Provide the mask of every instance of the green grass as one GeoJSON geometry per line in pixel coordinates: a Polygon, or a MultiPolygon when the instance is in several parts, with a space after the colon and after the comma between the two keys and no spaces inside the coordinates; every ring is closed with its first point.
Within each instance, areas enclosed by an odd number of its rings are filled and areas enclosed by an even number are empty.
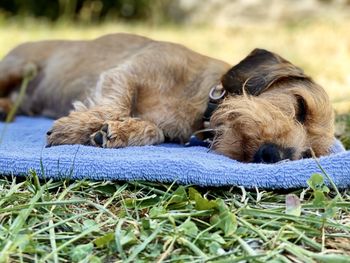
{"type": "Polygon", "coordinates": [[[334,106],[338,112],[345,112],[350,111],[350,89],[345,88],[350,86],[350,48],[350,36],[349,32],[350,24],[350,19],[342,19],[333,21],[323,20],[296,23],[292,25],[283,23],[268,25],[232,26],[231,28],[189,25],[179,26],[166,24],[160,25],[145,23],[130,23],[110,22],[98,25],[94,24],[88,25],[65,22],[51,24],[44,20],[39,21],[28,18],[6,20],[0,16],[0,58],[18,44],[28,41],[36,41],[50,39],[92,39],[108,33],[125,32],[144,35],[155,39],[180,43],[198,52],[235,64],[256,47],[268,49],[278,53],[302,68],[326,89],[332,100],[334,106]]]}
{"type": "Polygon", "coordinates": [[[349,113],[347,114],[341,114],[336,117],[336,133],[339,138],[347,149],[350,149],[350,115],[349,113]]]}
{"type": "Polygon", "coordinates": [[[316,175],[310,180],[308,189],[286,192],[248,191],[243,188],[216,188],[206,189],[190,186],[183,186],[144,182],[129,182],[55,181],[40,182],[32,170],[26,179],[3,177],[0,181],[0,261],[9,262],[201,262],[350,262],[350,214],[350,196],[348,191],[342,191],[340,197],[323,185],[322,176],[316,175]],[[286,197],[289,201],[287,207],[286,197]]]}
{"type": "MultiPolygon", "coordinates": [[[[261,189],[227,188],[204,188],[145,182],[136,182],[51,181],[40,181],[34,171],[28,171],[26,178],[0,176],[0,262],[242,262],[350,262],[350,192],[329,189],[323,185],[322,176],[315,175],[310,179],[309,188],[292,191],[265,191],[261,189]]],[[[299,27],[280,26],[276,27],[214,29],[203,27],[191,27],[181,28],[170,26],[156,28],[138,25],[113,24],[85,27],[61,24],[57,25],[34,21],[22,23],[0,21],[0,37],[3,41],[0,47],[0,57],[20,42],[52,38],[93,38],[99,35],[119,31],[123,31],[147,35],[154,38],[179,42],[203,53],[230,61],[237,61],[256,46],[265,47],[284,54],[311,73],[328,91],[337,109],[349,104],[349,92],[344,89],[348,82],[350,49],[346,48],[350,39],[348,34],[349,20],[339,24],[327,23],[315,23],[299,27]],[[293,43],[292,49],[288,43],[293,43]]],[[[337,119],[337,134],[350,149],[350,114],[342,114],[337,119]]]]}

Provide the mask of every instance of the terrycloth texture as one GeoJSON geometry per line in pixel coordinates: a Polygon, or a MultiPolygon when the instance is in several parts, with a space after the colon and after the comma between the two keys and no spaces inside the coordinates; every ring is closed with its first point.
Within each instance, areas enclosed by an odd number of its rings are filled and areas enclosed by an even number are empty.
{"type": "MultiPolygon", "coordinates": [[[[268,189],[284,188],[282,189],[306,187],[306,181],[314,173],[322,173],[313,159],[307,159],[296,161],[287,161],[276,164],[244,164],[214,153],[203,147],[185,147],[173,144],[167,144],[156,146],[132,147],[121,149],[105,149],[87,146],[75,145],[68,145],[45,148],[45,134],[52,124],[52,120],[41,118],[18,117],[13,124],[0,124],[0,131],[3,135],[0,145],[0,174],[24,175],[31,169],[36,170],[40,176],[56,179],[66,177],[77,179],[87,178],[97,180],[140,180],[157,181],[167,183],[176,182],[182,184],[191,184],[203,186],[243,186],[249,188],[257,187],[268,189]]],[[[333,179],[339,188],[346,188],[350,186],[350,151],[345,152],[341,145],[337,143],[333,150],[339,153],[318,159],[321,165],[333,179]]]]}

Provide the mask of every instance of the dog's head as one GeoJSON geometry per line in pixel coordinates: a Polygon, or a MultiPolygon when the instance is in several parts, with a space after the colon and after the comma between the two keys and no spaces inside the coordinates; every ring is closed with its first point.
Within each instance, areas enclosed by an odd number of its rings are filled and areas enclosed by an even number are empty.
{"type": "Polygon", "coordinates": [[[309,77],[304,74],[302,70],[279,56],[266,50],[256,49],[238,64],[230,69],[222,78],[222,85],[230,95],[222,102],[211,118],[211,124],[216,131],[213,147],[216,151],[240,161],[249,162],[260,162],[271,163],[286,159],[296,160],[305,157],[309,157],[312,149],[317,156],[327,155],[333,142],[334,129],[333,125],[334,119],[332,107],[326,92],[309,77]]]}

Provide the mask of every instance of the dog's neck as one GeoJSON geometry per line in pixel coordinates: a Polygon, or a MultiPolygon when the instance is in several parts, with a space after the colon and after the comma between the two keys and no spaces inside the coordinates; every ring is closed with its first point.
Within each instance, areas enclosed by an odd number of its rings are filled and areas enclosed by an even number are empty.
{"type": "Polygon", "coordinates": [[[224,99],[227,94],[226,90],[223,88],[222,84],[218,84],[214,86],[213,86],[210,91],[209,94],[209,99],[206,111],[204,112],[203,119],[203,123],[204,123],[203,127],[205,128],[209,128],[209,122],[211,117],[213,113],[217,108],[219,104],[224,99]]]}
{"type": "Polygon", "coordinates": [[[186,144],[186,146],[201,146],[210,147],[212,143],[215,133],[214,129],[210,125],[210,119],[213,113],[217,108],[224,98],[226,97],[227,93],[225,89],[223,88],[222,84],[217,84],[212,87],[209,93],[209,98],[207,107],[202,119],[203,121],[202,129],[197,131],[193,133],[189,140],[186,144]]]}

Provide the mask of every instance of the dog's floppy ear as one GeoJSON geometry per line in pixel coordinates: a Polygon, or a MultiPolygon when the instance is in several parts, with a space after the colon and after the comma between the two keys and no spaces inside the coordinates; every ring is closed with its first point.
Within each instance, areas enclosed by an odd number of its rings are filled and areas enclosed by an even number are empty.
{"type": "Polygon", "coordinates": [[[308,79],[308,77],[304,74],[302,70],[276,54],[263,49],[254,49],[248,56],[232,68],[222,77],[221,81],[224,88],[227,92],[239,95],[243,93],[243,88],[249,94],[257,96],[266,90],[275,82],[283,79],[296,78],[308,79]]]}

